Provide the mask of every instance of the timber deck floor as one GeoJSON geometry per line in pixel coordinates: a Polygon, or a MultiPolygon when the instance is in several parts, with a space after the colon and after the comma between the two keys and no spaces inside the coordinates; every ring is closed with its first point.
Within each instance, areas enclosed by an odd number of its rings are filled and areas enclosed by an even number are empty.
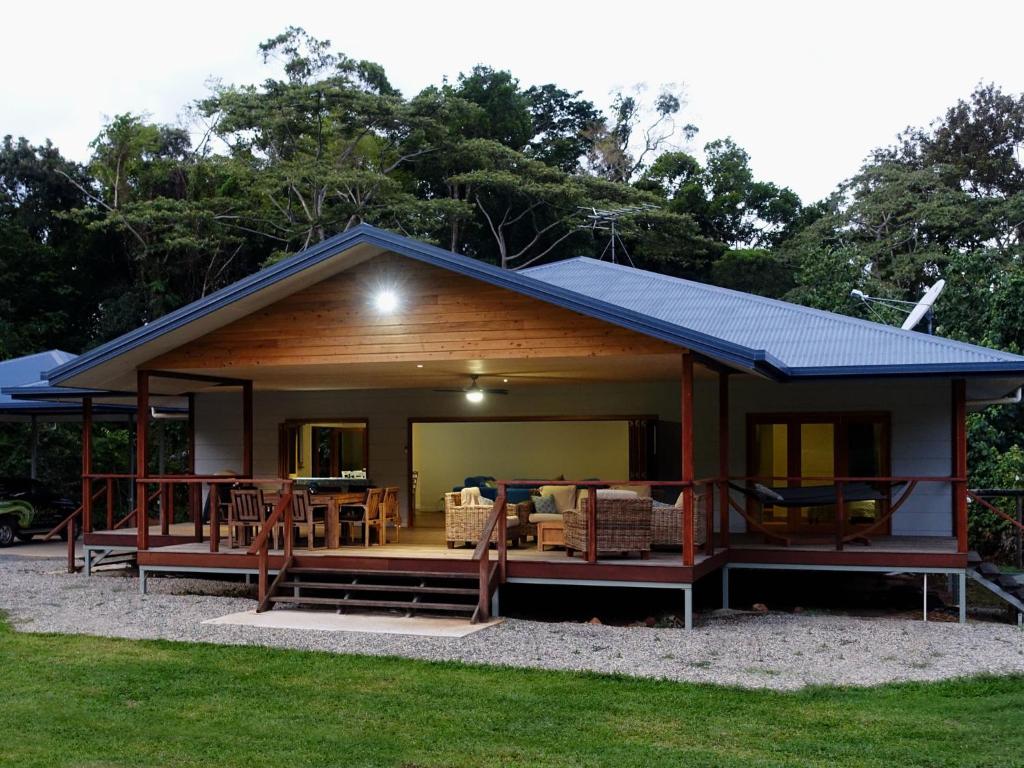
{"type": "MultiPolygon", "coordinates": [[[[368,547],[358,544],[345,545],[336,549],[323,549],[308,550],[297,541],[295,551],[305,556],[338,556],[355,557],[472,560],[474,547],[464,546],[450,549],[446,546],[443,529],[418,527],[400,530],[400,542],[382,545],[374,544],[368,547]]],[[[586,565],[585,560],[578,553],[570,558],[563,548],[548,548],[541,552],[532,540],[517,547],[508,546],[508,560],[586,565]]],[[[601,557],[598,561],[643,566],[660,566],[681,564],[681,552],[666,550],[654,550],[646,561],[636,556],[601,557]]],[[[152,549],[164,553],[177,552],[184,553],[209,553],[209,541],[174,544],[152,549]]],[[[221,538],[220,553],[231,554],[244,553],[244,548],[229,549],[226,536],[221,538]]],[[[695,564],[703,562],[709,556],[703,551],[696,553],[695,564]]],[[[492,547],[491,558],[497,556],[492,547]]],[[[280,550],[272,550],[272,553],[280,554],[280,550]]]]}

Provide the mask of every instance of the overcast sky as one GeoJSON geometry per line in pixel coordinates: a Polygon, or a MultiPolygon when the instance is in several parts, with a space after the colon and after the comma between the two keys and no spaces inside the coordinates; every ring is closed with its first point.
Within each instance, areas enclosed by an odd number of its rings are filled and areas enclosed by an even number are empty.
{"type": "Polygon", "coordinates": [[[981,81],[994,81],[1010,92],[1024,91],[1019,41],[1024,24],[1023,2],[833,2],[571,3],[557,0],[508,2],[423,2],[323,3],[179,1],[156,3],[134,2],[17,3],[3,7],[4,45],[0,52],[0,134],[24,135],[36,143],[50,137],[67,156],[83,160],[105,117],[122,112],[148,113],[157,121],[176,122],[185,103],[204,94],[210,77],[238,83],[258,82],[273,71],[258,59],[256,44],[294,24],[352,56],[381,62],[393,83],[408,95],[480,63],[511,70],[525,86],[551,82],[583,93],[604,108],[612,89],[640,83],[682,82],[689,96],[684,120],[700,126],[695,151],[712,139],[730,135],[749,152],[757,175],[795,189],[805,201],[817,200],[854,172],[870,148],[888,143],[908,124],[926,124],[981,81]]]}

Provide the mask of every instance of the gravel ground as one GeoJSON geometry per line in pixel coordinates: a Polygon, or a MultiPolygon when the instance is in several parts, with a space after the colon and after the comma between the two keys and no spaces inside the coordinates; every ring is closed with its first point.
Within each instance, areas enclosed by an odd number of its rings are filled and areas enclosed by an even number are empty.
{"type": "Polygon", "coordinates": [[[90,578],[62,573],[61,561],[0,556],[0,608],[18,630],[284,647],[341,653],[402,656],[411,658],[588,671],[783,690],[817,684],[872,685],[904,680],[934,680],[985,673],[995,674],[1024,673],[1024,631],[1007,624],[984,623],[954,624],[892,619],[868,619],[808,614],[734,614],[704,616],[695,631],[510,620],[459,639],[376,634],[289,630],[202,624],[204,620],[255,607],[240,584],[187,579],[150,578],[150,595],[140,596],[135,577],[109,574],[90,578]]]}

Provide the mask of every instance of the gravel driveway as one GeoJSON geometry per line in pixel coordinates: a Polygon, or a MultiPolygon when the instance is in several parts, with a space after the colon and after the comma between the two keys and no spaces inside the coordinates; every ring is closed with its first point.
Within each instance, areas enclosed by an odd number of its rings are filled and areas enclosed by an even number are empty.
{"type": "Polygon", "coordinates": [[[404,656],[411,658],[613,673],[758,688],[793,689],[813,684],[872,685],[901,680],[932,680],[978,674],[1024,674],[1024,631],[1003,623],[926,623],[902,619],[867,619],[805,614],[732,615],[708,617],[693,631],[509,620],[463,638],[446,638],[279,629],[201,624],[205,620],[255,607],[239,584],[183,579],[151,578],[149,596],[140,596],[136,578],[109,574],[90,578],[63,573],[61,561],[4,556],[0,558],[0,608],[19,631],[73,633],[129,638],[148,638],[281,647],[343,653],[404,656]]]}

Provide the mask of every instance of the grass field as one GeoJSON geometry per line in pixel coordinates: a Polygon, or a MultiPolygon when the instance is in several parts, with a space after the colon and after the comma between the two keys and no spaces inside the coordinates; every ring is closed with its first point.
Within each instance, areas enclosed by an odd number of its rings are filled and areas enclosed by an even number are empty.
{"type": "Polygon", "coordinates": [[[202,766],[260,768],[267,766],[616,766],[1024,766],[1024,678],[979,679],[935,684],[905,684],[872,689],[816,689],[784,694],[580,674],[514,670],[256,648],[15,633],[0,621],[0,710],[7,730],[0,751],[2,766],[202,766]]]}

